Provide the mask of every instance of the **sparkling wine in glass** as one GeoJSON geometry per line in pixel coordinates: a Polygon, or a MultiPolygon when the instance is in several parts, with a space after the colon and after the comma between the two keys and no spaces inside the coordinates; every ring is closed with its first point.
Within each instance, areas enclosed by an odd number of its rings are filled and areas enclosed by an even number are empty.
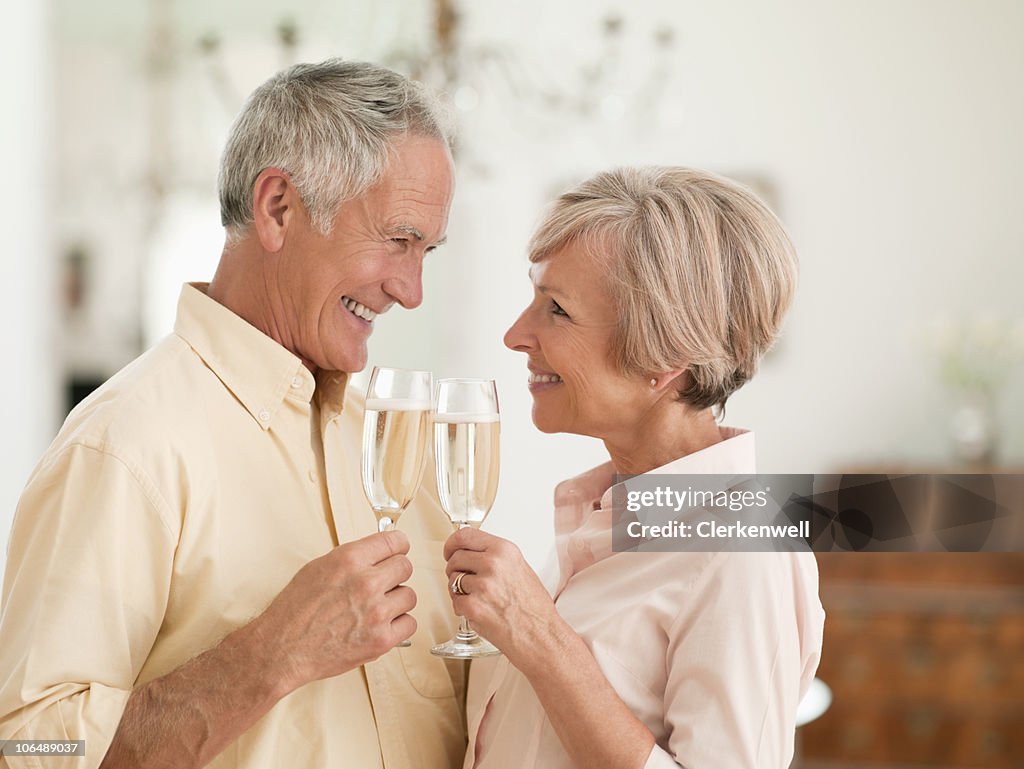
{"type": "MultiPolygon", "coordinates": [[[[456,529],[468,526],[480,527],[489,512],[497,492],[500,464],[500,424],[496,387],[493,380],[448,379],[438,382],[437,403],[434,416],[434,444],[438,490],[441,506],[456,529]]],[[[460,628],[452,639],[431,649],[434,655],[451,658],[471,658],[501,654],[499,650],[476,633],[465,618],[460,618],[460,628]]]]}
{"type": "Polygon", "coordinates": [[[365,406],[362,452],[362,480],[364,492],[378,520],[378,531],[394,529],[401,514],[411,501],[421,482],[426,462],[429,437],[431,374],[427,372],[375,367],[372,373],[365,406]]]}
{"type": "MultiPolygon", "coordinates": [[[[428,372],[374,367],[368,388],[364,417],[361,472],[364,492],[377,519],[380,532],[394,529],[400,516],[414,496],[421,482],[426,462],[431,416],[432,375],[428,372]]],[[[398,645],[406,647],[412,644],[407,640],[398,645]]]]}

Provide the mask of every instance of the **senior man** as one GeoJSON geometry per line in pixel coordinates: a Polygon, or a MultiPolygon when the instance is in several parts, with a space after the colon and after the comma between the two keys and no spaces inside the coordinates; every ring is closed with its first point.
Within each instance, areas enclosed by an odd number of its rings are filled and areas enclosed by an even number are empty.
{"type": "MultiPolygon", "coordinates": [[[[397,303],[408,310],[421,304],[423,257],[443,241],[454,184],[448,127],[435,102],[417,84],[374,65],[333,60],[284,70],[253,93],[233,126],[222,160],[219,188],[226,242],[213,282],[183,287],[174,333],[116,375],[72,413],[27,483],[12,526],[0,624],[0,739],[85,740],[86,759],[78,767],[339,767],[399,769],[461,765],[465,739],[459,706],[460,672],[428,654],[431,643],[450,632],[440,540],[448,533],[439,509],[404,515],[402,532],[378,533],[358,479],[362,403],[345,393],[347,373],[363,369],[375,318],[397,303]],[[411,635],[410,649],[392,649],[411,635]]],[[[6,756],[12,767],[37,767],[68,759],[6,756]]]]}

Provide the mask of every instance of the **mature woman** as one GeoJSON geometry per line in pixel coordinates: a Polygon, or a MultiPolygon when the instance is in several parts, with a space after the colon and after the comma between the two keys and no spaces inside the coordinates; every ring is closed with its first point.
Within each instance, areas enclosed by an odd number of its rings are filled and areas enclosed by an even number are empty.
{"type": "Polygon", "coordinates": [[[611,461],[558,486],[553,497],[560,579],[546,589],[511,542],[468,528],[450,537],[445,549],[451,581],[463,571],[453,607],[505,653],[502,658],[473,662],[468,699],[469,745],[466,767],[576,767],[580,769],[647,767],[787,767],[792,757],[796,707],[818,664],[823,623],[815,562],[810,553],[612,553],[610,526],[613,473],[755,473],[753,434],[715,422],[728,397],[753,376],[759,359],[774,340],[795,288],[797,265],[791,245],[777,218],[749,191],[717,176],[681,168],[641,168],[602,173],[560,197],[532,241],[530,252],[534,299],[506,334],[505,345],[527,355],[534,422],[541,431],[585,434],[603,440],[611,461]]]}

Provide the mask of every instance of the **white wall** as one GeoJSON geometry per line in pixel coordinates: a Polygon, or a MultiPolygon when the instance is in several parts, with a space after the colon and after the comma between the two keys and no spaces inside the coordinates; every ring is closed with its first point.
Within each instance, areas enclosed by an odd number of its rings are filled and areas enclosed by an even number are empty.
{"type": "MultiPolygon", "coordinates": [[[[1019,318],[1024,314],[1024,218],[1019,216],[1024,160],[1024,94],[1017,81],[1024,68],[1024,7],[1021,3],[917,0],[847,2],[793,1],[767,3],[631,2],[627,23],[648,27],[666,18],[680,31],[680,64],[669,100],[676,100],[676,123],[642,130],[567,120],[532,135],[516,128],[508,112],[464,118],[464,129],[492,167],[491,178],[462,180],[453,216],[460,235],[430,269],[447,277],[458,270],[475,277],[446,294],[438,309],[465,324],[443,335],[432,352],[443,361],[453,347],[474,350],[473,373],[494,373],[500,380],[504,411],[503,484],[489,527],[522,542],[532,559],[544,552],[551,485],[601,459],[593,440],[538,435],[529,425],[522,356],[501,349],[499,338],[529,297],[524,246],[541,205],[555,181],[624,163],[680,163],[746,177],[767,177],[802,258],[801,288],[783,339],[756,379],[730,401],[726,421],[756,430],[761,469],[772,472],[824,472],[858,463],[941,466],[950,456],[948,415],[955,399],[940,382],[934,357],[924,342],[928,320],[989,311],[1019,318]]],[[[474,4],[469,25],[491,40],[520,43],[533,65],[565,78],[560,65],[575,52],[572,30],[593,28],[602,12],[581,1],[542,5],[474,4]]],[[[1008,465],[1024,466],[1024,379],[1019,372],[1002,393],[1002,461],[1008,465]]],[[[391,318],[375,340],[383,348],[419,321],[391,318]]]]}
{"type": "Polygon", "coordinates": [[[42,1],[5,6],[6,39],[0,49],[0,70],[3,74],[5,119],[0,120],[0,147],[4,148],[5,183],[0,186],[0,219],[3,235],[3,254],[0,258],[0,327],[2,335],[3,374],[0,378],[0,396],[4,433],[3,450],[0,467],[0,569],[5,559],[7,537],[17,500],[30,471],[55,431],[57,422],[59,374],[55,343],[57,300],[56,271],[49,236],[48,215],[53,134],[51,121],[50,36],[48,26],[48,3],[42,1]]]}
{"type": "MultiPolygon", "coordinates": [[[[464,149],[448,245],[429,260],[425,305],[415,313],[389,313],[375,333],[370,362],[432,367],[438,374],[497,376],[503,409],[503,481],[489,527],[520,542],[533,561],[541,561],[549,540],[550,493],[554,483],[600,460],[600,446],[581,438],[541,436],[530,426],[523,357],[503,349],[500,336],[528,299],[524,245],[544,203],[570,180],[621,163],[679,163],[771,182],[780,214],[790,229],[802,258],[801,289],[783,340],[754,381],[730,401],[727,422],[755,428],[762,470],[823,471],[861,462],[942,463],[949,455],[947,415],[955,400],[942,385],[922,335],[930,318],[988,311],[1020,317],[1024,266],[1024,226],[1018,180],[1024,177],[1023,5],[1015,0],[777,0],[771,3],[634,0],[624,5],[627,68],[614,82],[627,101],[649,68],[650,32],[663,21],[677,29],[676,67],[656,115],[611,122],[547,114],[517,105],[491,70],[469,69],[483,96],[479,109],[460,115],[464,149]]],[[[142,227],[131,160],[146,154],[144,99],[140,87],[144,15],[126,13],[124,0],[86,4],[61,0],[62,173],[91,181],[85,195],[61,190],[60,239],[85,231],[117,277],[100,289],[108,340],[123,332],[123,320],[137,315],[137,297],[125,287],[138,279],[142,227]],[[108,195],[120,200],[116,225],[103,211],[108,195]],[[81,176],[99,166],[107,175],[81,176]]],[[[214,221],[213,162],[226,122],[192,46],[201,31],[219,28],[225,43],[225,61],[237,90],[243,94],[280,65],[268,37],[281,14],[274,4],[253,2],[243,18],[216,4],[182,1],[175,110],[177,167],[189,167],[189,189],[206,190],[214,221]]],[[[610,3],[476,0],[462,3],[463,43],[470,49],[484,43],[512,51],[536,83],[568,85],[597,51],[595,35],[610,3]]],[[[423,2],[297,3],[292,14],[303,31],[302,59],[332,55],[378,59],[390,38],[420,46],[427,21],[423,2]]],[[[1001,398],[1003,462],[1024,465],[1024,378],[1020,374],[1001,398]]],[[[11,440],[25,463],[39,453],[48,417],[41,404],[11,440]]],[[[33,306],[23,292],[3,309],[16,318],[33,306]]],[[[3,480],[3,498],[16,496],[14,481],[3,480]]]]}

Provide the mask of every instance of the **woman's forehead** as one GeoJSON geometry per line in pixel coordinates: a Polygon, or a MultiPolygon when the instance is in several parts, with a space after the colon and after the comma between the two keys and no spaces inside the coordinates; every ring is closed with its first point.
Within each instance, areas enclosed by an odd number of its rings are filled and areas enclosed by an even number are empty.
{"type": "Polygon", "coordinates": [[[556,250],[531,265],[529,271],[530,278],[538,292],[558,297],[573,298],[580,298],[597,293],[603,296],[608,293],[608,285],[604,275],[606,268],[585,244],[574,242],[556,250]]]}

